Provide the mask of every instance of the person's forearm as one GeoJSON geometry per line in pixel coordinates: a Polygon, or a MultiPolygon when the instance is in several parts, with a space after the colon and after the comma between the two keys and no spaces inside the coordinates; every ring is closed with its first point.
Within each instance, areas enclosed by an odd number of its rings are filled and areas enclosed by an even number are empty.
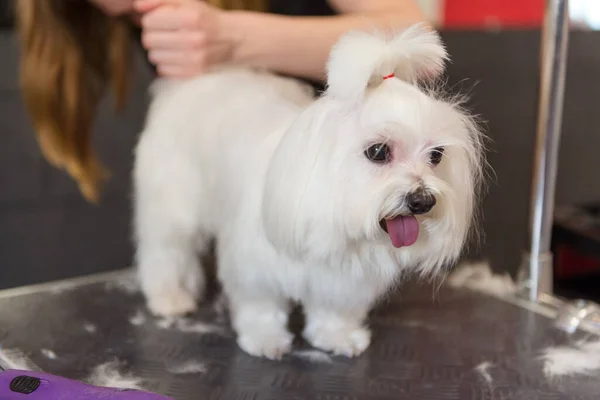
{"type": "Polygon", "coordinates": [[[424,20],[423,15],[418,12],[379,12],[367,14],[350,14],[327,17],[292,17],[241,11],[229,12],[226,17],[237,42],[233,56],[233,63],[269,69],[284,74],[316,80],[324,80],[326,61],[331,48],[341,35],[350,30],[363,28],[400,29],[424,20]]]}

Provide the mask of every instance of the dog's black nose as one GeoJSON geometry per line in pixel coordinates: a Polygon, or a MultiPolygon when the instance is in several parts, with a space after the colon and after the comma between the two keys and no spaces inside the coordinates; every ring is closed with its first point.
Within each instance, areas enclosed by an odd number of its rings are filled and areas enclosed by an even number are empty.
{"type": "Polygon", "coordinates": [[[420,214],[424,214],[430,211],[434,207],[436,203],[436,199],[434,195],[424,189],[420,188],[413,192],[408,195],[406,199],[409,210],[415,215],[420,214]]]}

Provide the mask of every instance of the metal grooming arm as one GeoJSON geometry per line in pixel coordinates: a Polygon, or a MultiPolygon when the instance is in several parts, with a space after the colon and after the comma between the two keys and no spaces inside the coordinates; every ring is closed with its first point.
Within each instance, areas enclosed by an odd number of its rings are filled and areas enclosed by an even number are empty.
{"type": "Polygon", "coordinates": [[[568,0],[547,0],[541,40],[541,65],[537,128],[534,157],[531,196],[529,249],[524,255],[518,276],[519,297],[550,310],[555,319],[555,326],[571,334],[580,328],[586,331],[600,334],[600,306],[592,302],[584,300],[566,301],[553,295],[553,256],[551,252],[551,242],[555,197],[556,180],[563,107],[569,27],[568,0]]]}
{"type": "Polygon", "coordinates": [[[529,251],[525,254],[519,273],[519,280],[524,294],[531,301],[538,302],[541,293],[552,295],[553,277],[553,257],[550,249],[551,241],[557,168],[562,118],[569,26],[568,0],[547,0],[544,25],[542,30],[541,47],[541,63],[537,131],[535,146],[531,198],[529,251]]]}

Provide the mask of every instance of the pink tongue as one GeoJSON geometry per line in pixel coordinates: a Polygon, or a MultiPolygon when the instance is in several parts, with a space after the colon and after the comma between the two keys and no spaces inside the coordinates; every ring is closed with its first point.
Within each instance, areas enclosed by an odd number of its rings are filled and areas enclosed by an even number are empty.
{"type": "Polygon", "coordinates": [[[385,220],[388,233],[394,247],[399,248],[405,246],[409,246],[415,243],[417,240],[419,232],[419,226],[415,216],[398,216],[393,219],[385,220]]]}

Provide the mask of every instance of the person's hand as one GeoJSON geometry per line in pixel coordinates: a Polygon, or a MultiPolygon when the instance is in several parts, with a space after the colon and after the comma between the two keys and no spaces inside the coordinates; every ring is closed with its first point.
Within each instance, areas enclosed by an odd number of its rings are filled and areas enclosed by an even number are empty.
{"type": "Polygon", "coordinates": [[[189,77],[204,73],[211,66],[229,61],[236,43],[223,26],[223,15],[227,12],[197,0],[135,0],[134,6],[137,12],[141,14],[142,44],[148,51],[148,56],[150,60],[157,68],[159,75],[173,77],[189,77]]]}

